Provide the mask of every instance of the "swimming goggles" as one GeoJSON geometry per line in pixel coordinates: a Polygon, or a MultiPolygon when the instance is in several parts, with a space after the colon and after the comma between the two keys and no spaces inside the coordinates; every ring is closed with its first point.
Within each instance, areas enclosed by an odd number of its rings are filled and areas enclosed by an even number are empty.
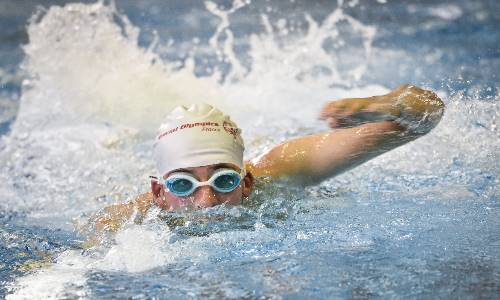
{"type": "Polygon", "coordinates": [[[165,181],[165,186],[167,187],[168,191],[179,197],[190,196],[198,187],[205,186],[211,186],[216,191],[222,193],[228,193],[234,191],[239,185],[245,173],[244,170],[240,173],[232,169],[220,169],[213,174],[208,181],[201,182],[194,178],[192,174],[185,172],[180,172],[170,175],[165,181]]]}

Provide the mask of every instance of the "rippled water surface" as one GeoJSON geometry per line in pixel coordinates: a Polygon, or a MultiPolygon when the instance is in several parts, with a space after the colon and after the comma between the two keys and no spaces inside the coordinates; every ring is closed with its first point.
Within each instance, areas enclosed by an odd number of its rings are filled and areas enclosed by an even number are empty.
{"type": "Polygon", "coordinates": [[[0,121],[0,296],[10,299],[83,298],[183,299],[188,298],[235,299],[427,298],[492,299],[500,295],[499,148],[499,84],[500,57],[499,4],[495,1],[216,1],[147,1],[85,2],[41,1],[0,1],[0,121]],[[195,212],[169,213],[152,210],[141,225],[128,224],[117,235],[108,237],[101,246],[85,251],[82,246],[85,223],[90,215],[109,204],[128,200],[148,189],[148,175],[154,174],[150,142],[161,119],[176,104],[207,101],[230,113],[243,130],[249,159],[271,146],[290,138],[328,129],[316,117],[325,100],[382,94],[405,81],[436,90],[448,107],[441,123],[427,136],[390,152],[362,166],[319,185],[304,189],[279,183],[260,184],[252,199],[240,207],[217,207],[195,212]]]}

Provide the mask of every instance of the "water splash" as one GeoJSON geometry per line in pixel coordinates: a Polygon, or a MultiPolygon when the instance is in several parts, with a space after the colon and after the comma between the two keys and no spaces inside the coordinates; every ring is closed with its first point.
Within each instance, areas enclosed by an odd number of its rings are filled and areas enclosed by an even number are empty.
{"type": "Polygon", "coordinates": [[[113,5],[104,5],[101,1],[94,4],[69,4],[63,7],[52,7],[40,17],[33,19],[28,29],[30,43],[23,48],[26,54],[24,66],[32,77],[23,91],[22,107],[19,113],[20,122],[27,130],[40,129],[89,122],[108,122],[125,125],[151,133],[166,112],[176,105],[188,102],[210,101],[218,96],[217,87],[208,79],[196,78],[189,67],[173,72],[174,65],[163,62],[151,49],[143,49],[138,46],[139,29],[131,24],[127,17],[118,13],[113,5]],[[38,108],[40,104],[47,108],[41,112],[38,108]]]}
{"type": "MultiPolygon", "coordinates": [[[[284,139],[327,129],[316,121],[316,113],[325,100],[385,93],[389,88],[377,85],[356,87],[371,61],[376,30],[345,14],[340,5],[321,23],[306,15],[308,25],[304,31],[291,32],[286,21],[273,22],[267,14],[259,16],[265,31],[248,36],[250,62],[245,62],[235,47],[238,36],[231,29],[230,15],[245,8],[246,2],[235,1],[232,7],[224,9],[211,2],[205,2],[206,9],[221,20],[213,36],[204,47],[216,53],[219,61],[211,66],[214,72],[203,76],[195,76],[196,55],[182,62],[165,60],[155,45],[145,49],[138,46],[139,30],[111,4],[70,4],[63,7],[54,6],[34,18],[28,27],[30,42],[26,46],[24,67],[30,78],[24,83],[20,110],[9,136],[2,137],[0,188],[5,200],[0,204],[4,210],[25,212],[31,218],[59,228],[72,228],[69,220],[83,213],[92,212],[110,203],[124,201],[147,189],[147,175],[154,171],[150,158],[150,140],[163,115],[176,104],[204,101],[214,104],[233,115],[243,129],[249,158],[284,139]]],[[[426,246],[411,243],[417,234],[424,236],[439,227],[453,229],[445,202],[468,202],[477,219],[486,215],[481,205],[493,207],[499,197],[496,156],[498,145],[499,96],[484,101],[459,93],[441,92],[447,104],[447,111],[441,123],[430,135],[317,187],[306,189],[297,207],[287,204],[288,196],[275,197],[255,210],[244,210],[252,226],[237,221],[224,228],[208,229],[201,223],[192,222],[181,231],[171,232],[157,221],[142,227],[131,225],[117,235],[115,241],[92,256],[71,250],[60,255],[52,266],[21,278],[12,286],[18,297],[35,293],[48,296],[63,295],[66,289],[79,295],[88,295],[88,281],[94,272],[137,272],[192,263],[195,267],[182,274],[189,279],[199,272],[197,266],[220,264],[225,266],[237,258],[242,275],[269,285],[257,286],[273,296],[289,289],[285,282],[310,282],[309,273],[300,273],[295,279],[284,276],[297,268],[292,260],[305,251],[304,262],[317,253],[328,256],[336,249],[344,253],[384,255],[376,252],[379,246],[401,251],[426,246]],[[182,234],[199,231],[205,235],[185,238],[182,234]],[[437,205],[437,213],[423,205],[429,203],[437,205]],[[77,284],[67,289],[72,280],[77,284]]],[[[201,268],[209,281],[224,282],[223,275],[201,268]]],[[[367,288],[384,294],[384,277],[367,288]]],[[[207,290],[188,280],[186,288],[203,295],[207,290]]],[[[228,284],[226,294],[245,295],[246,291],[228,284]]],[[[443,231],[441,246],[458,242],[443,231]]],[[[322,278],[319,283],[343,282],[337,272],[330,279],[322,278]]],[[[372,274],[371,270],[360,269],[356,280],[372,274]]],[[[410,266],[423,274],[429,270],[417,266],[418,258],[410,266]]],[[[235,213],[219,208],[218,217],[235,213]]],[[[411,274],[398,269],[394,276],[411,274]]],[[[213,212],[204,211],[201,217],[210,217],[213,212]]],[[[397,59],[399,54],[389,53],[390,59],[397,59]]],[[[459,218],[461,212],[453,211],[453,217],[459,218]]],[[[320,269],[329,264],[319,263],[315,266],[320,269]]]]}
{"type": "MultiPolygon", "coordinates": [[[[205,101],[216,105],[229,112],[243,127],[250,155],[260,151],[274,140],[286,127],[288,137],[298,133],[299,128],[315,126],[316,113],[327,95],[347,95],[347,90],[328,88],[333,83],[341,83],[334,56],[321,45],[325,40],[340,39],[339,30],[334,30],[339,22],[345,22],[361,35],[367,56],[374,32],[338,9],[320,26],[309,17],[309,30],[305,36],[292,37],[281,46],[277,46],[276,39],[286,37],[283,32],[276,34],[270,30],[260,35],[252,35],[250,53],[253,59],[251,69],[244,75],[236,56],[227,21],[230,14],[241,8],[245,3],[237,1],[231,9],[224,11],[207,1],[207,9],[223,20],[207,46],[215,48],[222,59],[234,67],[222,83],[218,75],[200,77],[194,76],[194,57],[179,68],[176,62],[163,61],[152,49],[143,49],[138,46],[139,29],[131,24],[127,17],[118,13],[115,6],[98,2],[94,4],[69,4],[63,7],[54,6],[32,18],[28,31],[31,42],[24,47],[26,58],[23,66],[30,77],[24,84],[20,110],[10,135],[4,138],[6,149],[2,153],[2,159],[7,162],[4,174],[10,174],[5,180],[14,190],[4,187],[17,204],[6,203],[10,210],[14,207],[49,217],[53,207],[58,207],[70,216],[83,211],[90,211],[103,204],[118,200],[124,200],[142,190],[143,180],[137,181],[153,171],[149,156],[149,143],[157,125],[170,108],[181,103],[205,101]],[[305,109],[302,100],[310,97],[310,90],[297,86],[297,82],[308,85],[315,90],[315,100],[305,109]],[[314,74],[318,66],[326,66],[333,75],[322,75],[322,79],[314,74]],[[297,111],[301,111],[302,117],[289,118],[297,111]],[[287,99],[287,110],[280,99],[287,99]],[[117,192],[109,196],[110,189],[117,192]]],[[[358,90],[359,95],[386,89],[374,86],[358,90]]],[[[357,66],[348,76],[361,76],[357,66]]],[[[269,20],[262,16],[264,22],[270,27],[269,20]]]]}

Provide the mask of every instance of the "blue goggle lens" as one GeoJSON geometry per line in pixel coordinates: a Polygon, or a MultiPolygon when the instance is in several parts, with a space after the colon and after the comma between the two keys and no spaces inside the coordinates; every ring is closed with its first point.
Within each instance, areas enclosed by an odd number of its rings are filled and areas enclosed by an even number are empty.
{"type": "Polygon", "coordinates": [[[225,174],[218,176],[214,181],[214,188],[218,191],[224,192],[228,192],[232,191],[238,186],[240,182],[240,178],[238,174],[225,174]]]}
{"type": "Polygon", "coordinates": [[[167,186],[169,190],[176,194],[184,194],[188,192],[193,188],[193,184],[190,180],[182,178],[178,178],[167,182],[167,186]]]}

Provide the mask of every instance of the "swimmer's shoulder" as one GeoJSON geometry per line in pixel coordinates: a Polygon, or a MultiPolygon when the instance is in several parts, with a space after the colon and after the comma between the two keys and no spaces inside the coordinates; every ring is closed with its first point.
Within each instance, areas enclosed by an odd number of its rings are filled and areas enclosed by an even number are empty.
{"type": "Polygon", "coordinates": [[[249,160],[245,161],[245,168],[246,172],[251,174],[254,178],[258,178],[264,176],[265,176],[265,170],[262,169],[264,168],[259,168],[255,163],[255,159],[253,160],[249,160]]]}
{"type": "Polygon", "coordinates": [[[270,185],[289,186],[297,186],[304,187],[311,184],[311,179],[297,174],[294,175],[292,171],[288,170],[286,165],[281,165],[272,159],[274,155],[268,155],[265,152],[264,154],[252,160],[246,161],[245,164],[246,171],[251,174],[255,181],[255,185],[262,187],[270,185]]]}
{"type": "Polygon", "coordinates": [[[147,192],[138,196],[132,201],[137,212],[142,215],[145,215],[149,209],[150,209],[154,202],[154,198],[152,192],[147,192]]]}
{"type": "Polygon", "coordinates": [[[125,221],[129,219],[134,215],[135,215],[141,219],[149,210],[153,203],[153,196],[151,192],[147,192],[138,196],[134,199],[130,201],[125,203],[115,204],[108,206],[99,212],[95,218],[98,231],[114,231],[118,230],[125,221]]]}
{"type": "Polygon", "coordinates": [[[150,192],[139,195],[134,199],[124,203],[113,204],[102,209],[91,217],[86,225],[78,229],[80,231],[87,236],[87,240],[83,246],[86,249],[90,248],[98,244],[103,234],[117,232],[125,223],[129,222],[132,218],[135,223],[141,223],[144,218],[151,207],[154,199],[152,193],[150,192]]]}

